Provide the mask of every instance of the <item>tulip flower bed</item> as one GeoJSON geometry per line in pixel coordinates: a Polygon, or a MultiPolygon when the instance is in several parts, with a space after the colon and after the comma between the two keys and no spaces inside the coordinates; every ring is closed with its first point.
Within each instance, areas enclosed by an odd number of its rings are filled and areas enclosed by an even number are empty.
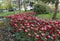
{"type": "Polygon", "coordinates": [[[10,26],[11,29],[12,27],[12,33],[13,31],[16,39],[16,41],[59,41],[60,37],[60,21],[55,21],[49,20],[51,21],[40,20],[34,16],[29,16],[32,14],[27,14],[29,13],[25,14],[27,13],[23,14],[17,14],[10,16],[5,17],[10,20],[8,21],[10,22],[8,22],[10,26]]]}

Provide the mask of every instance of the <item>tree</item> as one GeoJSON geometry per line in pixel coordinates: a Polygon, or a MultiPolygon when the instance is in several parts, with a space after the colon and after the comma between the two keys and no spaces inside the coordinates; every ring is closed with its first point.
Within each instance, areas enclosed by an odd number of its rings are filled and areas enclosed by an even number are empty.
{"type": "Polygon", "coordinates": [[[12,8],[10,0],[3,0],[2,7],[2,9],[11,9],[12,8]]]}
{"type": "Polygon", "coordinates": [[[58,8],[59,0],[56,0],[55,7],[55,12],[52,18],[52,19],[56,19],[57,11],[58,13],[58,8]]]}
{"type": "Polygon", "coordinates": [[[26,11],[27,7],[27,3],[31,0],[23,0],[23,3],[25,11],[26,11]]]}
{"type": "Polygon", "coordinates": [[[0,3],[0,10],[1,8],[1,4],[3,3],[0,3]]]}
{"type": "Polygon", "coordinates": [[[17,0],[18,5],[19,9],[20,11],[21,9],[21,3],[20,5],[21,1],[22,0],[17,0]]]}
{"type": "Polygon", "coordinates": [[[26,11],[26,0],[24,0],[23,3],[25,11],[26,11]]]}
{"type": "Polygon", "coordinates": [[[58,12],[58,8],[59,0],[39,0],[46,3],[55,3],[55,13],[53,15],[52,19],[56,19],[56,17],[58,12]]]}

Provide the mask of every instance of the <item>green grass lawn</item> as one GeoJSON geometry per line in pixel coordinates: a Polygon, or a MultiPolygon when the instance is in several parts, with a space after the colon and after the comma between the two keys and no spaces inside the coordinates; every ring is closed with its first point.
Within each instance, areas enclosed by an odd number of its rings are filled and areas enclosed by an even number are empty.
{"type": "MultiPolygon", "coordinates": [[[[38,18],[47,19],[52,19],[53,13],[49,14],[38,14],[37,16],[38,18]]],[[[58,19],[60,19],[60,13],[58,13],[57,16],[58,19]]]]}
{"type": "MultiPolygon", "coordinates": [[[[38,14],[36,15],[40,20],[40,18],[45,19],[52,19],[53,13],[49,13],[51,14],[38,14]]],[[[1,12],[0,14],[0,18],[2,15],[2,17],[14,14],[17,14],[18,12],[18,14],[22,12],[25,12],[23,11],[13,11],[11,12],[1,12]]],[[[60,13],[58,13],[57,16],[58,19],[60,19],[60,13]]],[[[25,11],[28,12],[30,11],[25,11]]]]}
{"type": "Polygon", "coordinates": [[[2,15],[2,17],[10,15],[20,13],[24,11],[13,11],[11,12],[0,12],[0,18],[2,15]]]}
{"type": "Polygon", "coordinates": [[[6,12],[0,12],[0,17],[2,17],[14,14],[19,14],[23,12],[31,12],[29,10],[27,11],[18,11],[6,12]]]}

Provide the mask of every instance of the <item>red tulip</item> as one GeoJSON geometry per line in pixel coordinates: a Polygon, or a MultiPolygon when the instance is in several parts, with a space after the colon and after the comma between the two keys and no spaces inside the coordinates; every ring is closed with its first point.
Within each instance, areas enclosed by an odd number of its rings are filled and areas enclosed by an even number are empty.
{"type": "Polygon", "coordinates": [[[34,27],[29,28],[32,30],[34,30],[34,27]]]}
{"type": "Polygon", "coordinates": [[[50,37],[50,35],[47,35],[46,38],[49,39],[50,37]]]}
{"type": "Polygon", "coordinates": [[[46,35],[42,33],[41,32],[41,36],[44,37],[46,35]]]}
{"type": "Polygon", "coordinates": [[[18,25],[16,24],[14,24],[14,27],[18,27],[18,25]]]}
{"type": "Polygon", "coordinates": [[[57,36],[55,35],[53,35],[53,40],[55,40],[57,36]]]}
{"type": "Polygon", "coordinates": [[[50,31],[49,34],[52,35],[53,33],[53,31],[50,31]]]}
{"type": "Polygon", "coordinates": [[[38,41],[43,41],[39,39],[38,39],[38,41]]]}
{"type": "Polygon", "coordinates": [[[28,30],[24,30],[24,32],[28,32],[28,30]]]}
{"type": "Polygon", "coordinates": [[[40,36],[38,35],[36,35],[36,38],[40,38],[40,36]]]}
{"type": "Polygon", "coordinates": [[[60,31],[58,30],[57,29],[57,33],[60,37],[60,31]]]}

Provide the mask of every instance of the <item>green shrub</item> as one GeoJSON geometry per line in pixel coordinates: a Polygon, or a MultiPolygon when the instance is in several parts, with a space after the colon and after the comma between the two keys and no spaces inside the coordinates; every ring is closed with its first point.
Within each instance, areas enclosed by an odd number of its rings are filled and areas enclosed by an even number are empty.
{"type": "Polygon", "coordinates": [[[51,11],[50,7],[44,4],[35,4],[34,7],[33,11],[39,14],[47,14],[51,12],[51,11]]]}

